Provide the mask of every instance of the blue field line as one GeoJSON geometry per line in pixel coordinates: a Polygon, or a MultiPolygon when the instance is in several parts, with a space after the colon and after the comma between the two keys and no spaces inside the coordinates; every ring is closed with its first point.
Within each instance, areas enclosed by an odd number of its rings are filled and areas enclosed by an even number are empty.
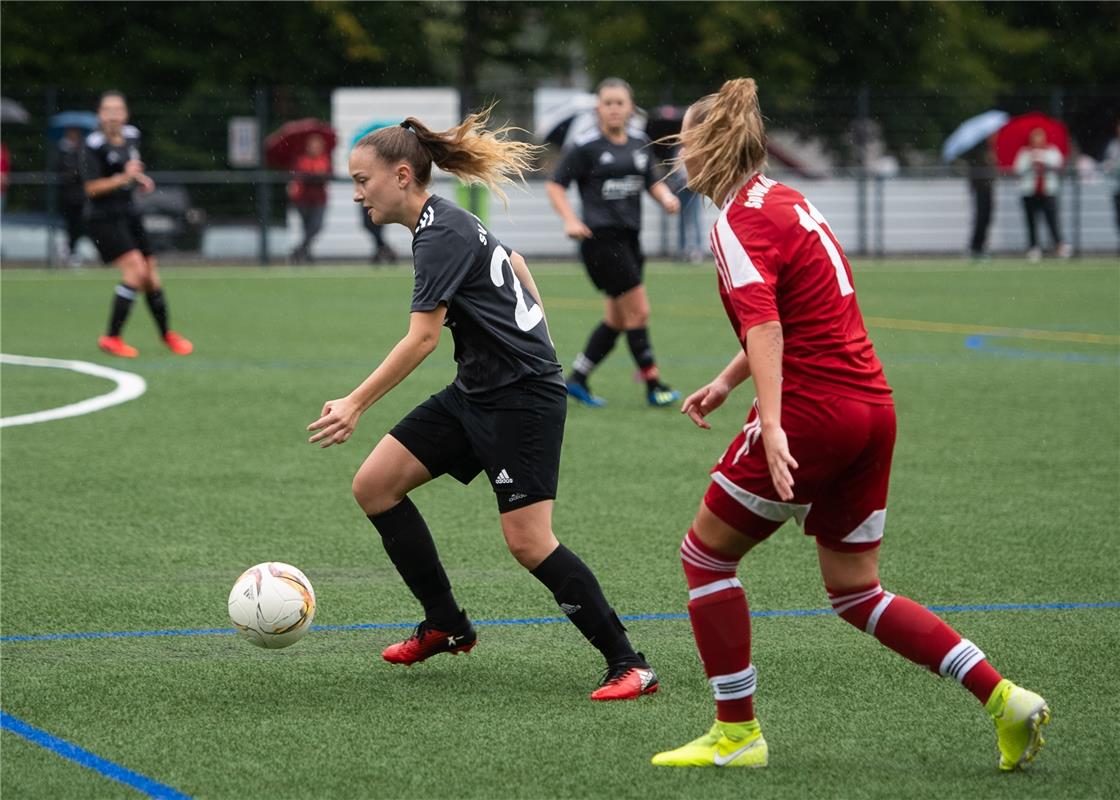
{"type": "Polygon", "coordinates": [[[1093,354],[1074,352],[1059,352],[1019,349],[993,344],[989,340],[993,338],[997,339],[1002,337],[988,335],[973,335],[965,338],[965,347],[971,350],[988,355],[1019,360],[1061,361],[1075,363],[1104,364],[1115,365],[1120,363],[1120,355],[1108,354],[1093,354]]]}
{"type": "Polygon", "coordinates": [[[149,797],[173,800],[189,800],[189,796],[173,788],[100,757],[72,743],[46,732],[0,710],[0,729],[13,733],[36,745],[98,773],[103,776],[136,790],[149,797]]]}
{"type": "MultiPolygon", "coordinates": [[[[16,643],[25,642],[178,636],[230,635],[237,632],[231,628],[198,628],[194,629],[170,629],[138,631],[56,633],[49,634],[0,636],[0,643],[16,643]]],[[[1041,611],[1120,608],[1120,601],[1098,602],[1008,603],[971,605],[929,605],[929,610],[940,613],[1022,611],[1041,611]]],[[[358,631],[415,628],[416,622],[392,622],[388,623],[361,623],[342,625],[319,625],[311,627],[311,631],[358,631]]],[[[486,620],[471,620],[475,626],[506,626],[552,624],[566,622],[567,617],[535,617],[486,620]]],[[[782,617],[804,617],[830,615],[834,612],[828,608],[813,609],[751,610],[751,616],[755,618],[782,617]]],[[[685,613],[651,613],[645,614],[624,615],[619,618],[626,622],[685,620],[689,616],[685,613]]]]}

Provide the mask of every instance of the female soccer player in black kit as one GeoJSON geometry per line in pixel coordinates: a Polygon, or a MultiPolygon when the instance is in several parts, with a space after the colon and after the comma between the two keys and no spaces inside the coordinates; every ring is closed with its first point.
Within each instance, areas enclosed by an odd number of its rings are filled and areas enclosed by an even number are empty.
{"type": "Polygon", "coordinates": [[[168,310],[155,259],[140,218],[132,202],[133,186],[148,194],[156,188],[153,180],[145,174],[138,148],[140,134],[136,128],[128,124],[128,110],[124,96],[111,90],[102,95],[98,110],[99,128],[87,137],[81,159],[81,175],[89,202],[87,212],[87,231],[105,263],[117,266],[122,272],[122,282],[116,287],[107,332],[97,340],[101,350],[115,356],[135,358],[139,351],[123,341],[120,335],[137,292],[144,291],[149,308],[167,347],[177,355],[188,355],[193,349],[191,342],[168,327],[168,310]]]}
{"type": "Polygon", "coordinates": [[[644,258],[639,241],[642,190],[648,190],[670,215],[679,212],[680,202],[667,185],[655,181],[653,157],[646,136],[627,130],[627,123],[635,109],[629,84],[618,78],[607,78],[597,88],[599,128],[578,140],[562,160],[552,180],[546,184],[550,201],[563,220],[566,235],[581,242],[581,254],[589,276],[596,287],[607,295],[604,319],[592,333],[582,353],[576,359],[567,386],[569,395],[586,406],[599,407],[606,402],[590,392],[588,375],[611,352],[620,333],[625,331],[629,348],[647,388],[648,404],[659,407],[672,405],[680,395],[661,382],[648,331],[650,307],[643,281],[644,258]],[[582,203],[583,221],[575,215],[565,193],[573,179],[578,183],[582,203]]]}
{"type": "Polygon", "coordinates": [[[432,132],[414,117],[360,139],[349,157],[356,199],[377,224],[399,223],[413,230],[414,282],[409,331],[367,379],[346,397],[326,402],[319,418],[309,426],[311,441],[325,447],[349,440],[361,415],[415,369],[436,348],[443,326],[451,328],[458,367],[456,381],[418,406],[381,439],[353,479],[353,495],[381,536],[389,557],[424,610],[425,617],[408,639],[385,649],[381,656],[391,663],[411,665],[437,654],[467,652],[476,645],[476,632],[454,598],[427,525],[407,493],[445,473],[466,484],[484,470],[496,496],[503,533],[512,555],[552,592],[561,609],[607,660],[607,672],[593,700],[629,699],[656,691],[657,679],[642,655],[633,650],[622,626],[588,566],[555,539],[551,525],[566,409],[565,388],[536,287],[522,257],[506,248],[477,218],[427,190],[433,163],[464,180],[485,183],[504,197],[499,186],[522,174],[535,147],[503,138],[508,129],[485,131],[486,111],[445,132],[432,132]]]}

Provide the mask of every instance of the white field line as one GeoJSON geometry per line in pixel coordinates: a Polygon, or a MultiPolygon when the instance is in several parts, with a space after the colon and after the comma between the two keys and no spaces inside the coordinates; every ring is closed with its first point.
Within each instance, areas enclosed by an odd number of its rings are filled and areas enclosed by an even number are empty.
{"type": "Polygon", "coordinates": [[[108,393],[56,408],[8,417],[0,418],[0,428],[44,422],[88,414],[132,400],[145,393],[147,386],[146,381],[138,375],[87,362],[22,356],[0,353],[0,364],[64,369],[113,381],[117,386],[108,393]]]}

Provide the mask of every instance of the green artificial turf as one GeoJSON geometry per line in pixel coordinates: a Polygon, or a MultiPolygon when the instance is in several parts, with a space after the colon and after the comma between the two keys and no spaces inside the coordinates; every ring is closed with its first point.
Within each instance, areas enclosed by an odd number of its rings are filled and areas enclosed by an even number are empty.
{"type": "MultiPolygon", "coordinates": [[[[1120,692],[1111,676],[1120,657],[1120,608],[945,611],[944,616],[1011,678],[1046,695],[1053,712],[1047,748],[1026,774],[999,775],[992,727],[970,694],[915,667],[830,615],[756,617],[753,653],[760,674],[756,706],[771,749],[771,766],[763,771],[658,770],[648,757],[703,733],[712,718],[711,700],[686,619],[631,621],[631,635],[663,679],[660,693],[633,703],[591,704],[586,698],[602,669],[597,655],[568,623],[483,626],[474,653],[405,669],[384,664],[377,653],[404,630],[315,631],[287,651],[260,651],[229,634],[2,642],[2,711],[190,796],[449,798],[900,797],[1084,798],[1108,796],[1120,778],[1114,755],[1120,692]]],[[[345,394],[366,376],[406,329],[411,270],[170,268],[163,270],[174,326],[195,341],[196,353],[182,359],[161,348],[144,305],[137,304],[125,334],[142,356],[129,362],[96,351],[116,275],[107,269],[73,274],[5,271],[1,277],[3,353],[92,361],[142,375],[149,391],[136,400],[86,416],[3,429],[0,444],[0,608],[3,635],[227,628],[226,595],[243,568],[266,559],[291,562],[309,574],[318,596],[317,624],[415,623],[419,611],[350,495],[350,478],[374,443],[409,409],[452,379],[450,336],[418,371],[366,414],[350,443],[324,451],[307,445],[305,429],[325,401],[345,394]]],[[[897,398],[899,428],[882,570],[884,587],[934,606],[1120,602],[1118,520],[1120,475],[1120,270],[1114,261],[1044,262],[996,261],[979,267],[957,262],[869,262],[855,265],[857,295],[897,398]]],[[[687,596],[676,552],[706,485],[706,472],[740,427],[752,394],[745,385],[701,432],[673,410],[648,409],[622,343],[592,379],[607,409],[570,408],[555,518],[556,535],[592,566],[620,615],[682,614],[687,596]]],[[[446,477],[412,494],[432,528],[459,599],[477,621],[559,617],[551,597],[504,549],[491,492],[482,479],[466,488],[446,477]]],[[[708,267],[650,266],[651,336],[666,380],[686,392],[711,379],[736,349],[708,267]]],[[[811,542],[791,525],[750,555],[740,574],[756,612],[827,608],[811,542]]],[[[133,791],[6,732],[0,735],[0,792],[6,797],[125,797],[133,791]]],[[[535,270],[560,356],[568,364],[601,314],[601,302],[577,267],[544,265],[535,270]]],[[[10,417],[108,392],[108,381],[65,371],[6,365],[0,371],[0,414],[10,417]]]]}

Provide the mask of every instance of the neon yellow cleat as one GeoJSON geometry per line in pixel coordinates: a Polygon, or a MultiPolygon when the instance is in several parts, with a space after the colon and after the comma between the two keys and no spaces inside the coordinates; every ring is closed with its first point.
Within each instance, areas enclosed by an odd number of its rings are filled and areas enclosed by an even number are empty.
{"type": "Polygon", "coordinates": [[[742,723],[724,723],[717,721],[707,734],[676,749],[656,754],[652,759],[652,765],[675,767],[766,767],[768,760],[768,748],[757,721],[742,723]]]}
{"type": "Polygon", "coordinates": [[[1007,680],[1002,680],[993,692],[985,707],[995,723],[1000,754],[999,770],[1010,771],[1023,767],[1034,759],[1045,742],[1041,734],[1042,727],[1050,722],[1050,711],[1044,699],[1039,695],[1019,687],[1007,680]]]}

